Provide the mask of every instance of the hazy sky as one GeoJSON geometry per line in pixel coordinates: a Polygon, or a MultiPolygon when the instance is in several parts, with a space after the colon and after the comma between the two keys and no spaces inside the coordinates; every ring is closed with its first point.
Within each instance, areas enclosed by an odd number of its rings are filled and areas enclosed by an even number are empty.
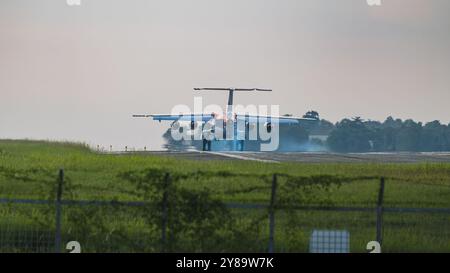
{"type": "MultiPolygon", "coordinates": [[[[193,86],[225,86],[273,88],[275,92],[258,94],[237,94],[235,100],[242,104],[279,104],[282,113],[301,115],[309,109],[317,110],[323,118],[333,121],[352,116],[381,120],[390,115],[401,118],[411,118],[425,122],[437,119],[448,124],[450,119],[450,0],[382,0],[382,7],[369,7],[365,0],[90,0],[82,0],[81,6],[68,6],[65,0],[0,0],[0,138],[27,138],[83,141],[93,145],[161,148],[161,135],[169,124],[130,118],[133,113],[166,113],[176,104],[193,104],[193,86]]],[[[205,103],[226,104],[226,93],[204,94],[205,103]]]]}

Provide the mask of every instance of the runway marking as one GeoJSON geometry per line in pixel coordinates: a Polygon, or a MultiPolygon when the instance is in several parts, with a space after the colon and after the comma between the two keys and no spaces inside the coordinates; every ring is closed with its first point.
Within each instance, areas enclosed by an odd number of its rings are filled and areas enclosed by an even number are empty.
{"type": "Polygon", "coordinates": [[[240,155],[227,153],[223,153],[207,151],[198,151],[201,153],[205,153],[215,155],[232,158],[242,160],[252,161],[256,161],[266,163],[280,163],[279,161],[263,159],[256,158],[252,157],[248,157],[240,155]]]}

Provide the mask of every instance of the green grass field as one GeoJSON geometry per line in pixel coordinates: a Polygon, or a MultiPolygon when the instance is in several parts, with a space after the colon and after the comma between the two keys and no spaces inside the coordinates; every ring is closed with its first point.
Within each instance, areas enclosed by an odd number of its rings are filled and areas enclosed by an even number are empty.
{"type": "MultiPolygon", "coordinates": [[[[230,226],[204,211],[200,211],[199,219],[185,211],[188,206],[199,206],[188,202],[187,196],[208,192],[207,201],[268,204],[270,199],[270,179],[264,180],[262,176],[269,178],[275,173],[296,177],[295,184],[280,178],[279,199],[291,204],[310,205],[375,207],[379,185],[377,177],[386,177],[385,207],[430,208],[450,208],[450,164],[432,163],[410,164],[359,164],[349,163],[335,164],[265,163],[250,161],[193,161],[139,154],[113,155],[93,153],[84,145],[69,143],[54,143],[39,141],[24,141],[0,140],[0,198],[14,198],[49,199],[54,193],[58,169],[64,168],[67,181],[62,199],[95,200],[118,200],[122,201],[141,200],[146,197],[135,184],[124,178],[123,173],[145,174],[148,169],[187,175],[200,172],[209,172],[216,174],[201,178],[193,177],[178,182],[181,202],[186,202],[184,207],[173,208],[173,222],[169,224],[174,243],[166,248],[172,251],[264,251],[267,243],[267,219],[265,210],[244,211],[235,209],[222,212],[229,220],[230,226]],[[311,187],[297,187],[296,183],[319,180],[324,178],[337,177],[344,182],[338,185],[330,184],[326,189],[311,187]],[[188,218],[179,220],[176,212],[188,218]],[[186,228],[184,223],[195,223],[186,228]]],[[[65,235],[71,238],[82,233],[89,251],[160,251],[157,238],[159,221],[146,219],[153,213],[132,212],[119,209],[95,208],[80,209],[70,208],[65,211],[66,222],[75,223],[77,228],[67,224],[64,228],[65,235]],[[152,242],[136,244],[134,237],[154,238],[152,242]],[[103,224],[91,228],[86,226],[99,222],[103,224]],[[131,240],[133,244],[125,244],[131,240]]],[[[281,210],[276,213],[276,251],[299,252],[308,251],[308,242],[311,229],[346,229],[351,232],[351,252],[365,252],[365,243],[375,239],[375,214],[371,212],[331,212],[281,210]]],[[[450,215],[434,214],[403,214],[385,213],[383,251],[400,252],[450,252],[450,215]]],[[[2,205],[0,227],[7,224],[22,229],[35,225],[45,228],[52,226],[52,218],[41,208],[32,209],[13,205],[2,205]],[[34,221],[36,215],[46,221],[34,221]]]]}

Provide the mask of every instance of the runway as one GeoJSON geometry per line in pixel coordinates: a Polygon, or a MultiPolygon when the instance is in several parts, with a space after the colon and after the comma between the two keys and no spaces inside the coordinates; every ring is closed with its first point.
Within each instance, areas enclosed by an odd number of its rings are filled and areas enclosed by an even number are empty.
{"type": "Polygon", "coordinates": [[[361,153],[353,153],[347,154],[325,153],[291,152],[282,153],[278,152],[212,152],[190,151],[152,151],[150,152],[135,152],[133,153],[161,156],[174,157],[182,159],[195,160],[240,160],[255,161],[269,163],[289,162],[312,163],[419,163],[423,162],[450,163],[450,153],[361,153]]]}

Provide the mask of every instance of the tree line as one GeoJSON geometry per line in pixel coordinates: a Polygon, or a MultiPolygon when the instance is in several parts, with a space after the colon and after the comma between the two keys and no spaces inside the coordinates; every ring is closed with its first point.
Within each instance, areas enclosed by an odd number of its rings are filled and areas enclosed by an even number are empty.
{"type": "Polygon", "coordinates": [[[319,129],[328,130],[329,134],[326,143],[321,143],[328,147],[331,151],[347,153],[348,152],[435,152],[450,151],[450,124],[446,125],[437,120],[423,124],[410,119],[404,120],[389,117],[383,122],[369,120],[365,121],[358,117],[351,119],[344,119],[334,124],[323,119],[318,126],[319,129]]]}

